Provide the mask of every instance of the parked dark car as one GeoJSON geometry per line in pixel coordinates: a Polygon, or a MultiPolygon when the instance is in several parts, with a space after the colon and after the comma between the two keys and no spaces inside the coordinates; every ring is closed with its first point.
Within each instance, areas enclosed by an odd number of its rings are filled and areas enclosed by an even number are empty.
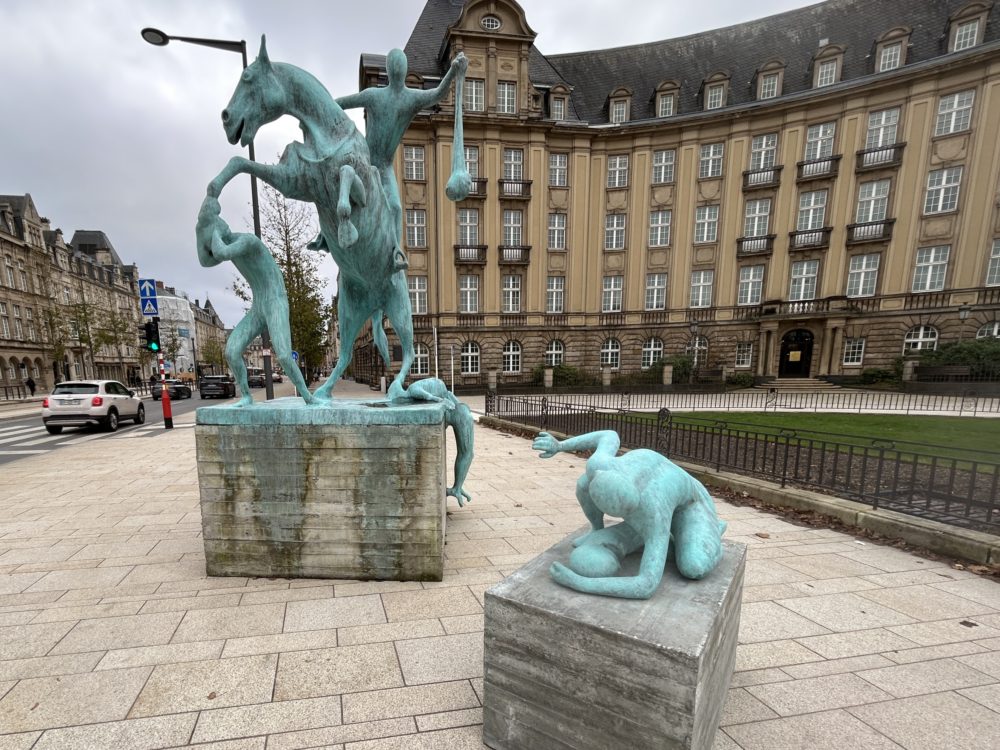
{"type": "MultiPolygon", "coordinates": [[[[192,398],[192,388],[181,380],[169,379],[165,381],[168,388],[168,392],[171,399],[175,399],[192,398]]],[[[151,391],[152,398],[156,401],[161,400],[163,384],[159,382],[152,386],[151,391]]]]}
{"type": "Polygon", "coordinates": [[[265,379],[263,369],[255,367],[247,367],[248,379],[248,386],[252,388],[263,388],[265,385],[265,379]]]}
{"type": "Polygon", "coordinates": [[[235,383],[232,377],[227,375],[208,375],[201,378],[199,382],[200,399],[215,398],[230,398],[236,396],[236,388],[235,383]]]}

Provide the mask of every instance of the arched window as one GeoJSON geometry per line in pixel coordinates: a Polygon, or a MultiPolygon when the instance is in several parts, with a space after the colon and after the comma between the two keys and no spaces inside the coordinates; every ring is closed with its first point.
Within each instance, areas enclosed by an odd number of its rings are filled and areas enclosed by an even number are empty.
{"type": "Polygon", "coordinates": [[[653,337],[644,342],[642,350],[641,369],[649,369],[653,364],[662,358],[663,350],[663,343],[661,339],[653,337]]]}
{"type": "Polygon", "coordinates": [[[423,343],[418,342],[414,344],[414,361],[411,371],[413,375],[429,375],[429,366],[430,354],[428,346],[423,343]]]}
{"type": "Polygon", "coordinates": [[[937,350],[938,331],[933,326],[925,325],[922,325],[911,328],[904,337],[903,355],[923,350],[937,350]]]}
{"type": "Polygon", "coordinates": [[[502,361],[504,373],[519,373],[521,370],[521,344],[513,339],[504,344],[502,361]]]}
{"type": "Polygon", "coordinates": [[[559,340],[552,340],[548,345],[546,352],[546,365],[549,367],[556,367],[563,364],[565,349],[564,343],[559,340]]]}
{"type": "Polygon", "coordinates": [[[996,338],[1000,339],[1000,319],[986,324],[982,326],[978,329],[976,337],[977,339],[988,338],[996,338]]]}
{"type": "Polygon", "coordinates": [[[693,365],[696,369],[706,364],[708,357],[708,341],[706,337],[702,335],[695,335],[690,339],[686,349],[686,353],[693,357],[693,365]]]}
{"type": "Polygon", "coordinates": [[[462,375],[475,375],[480,373],[480,348],[477,342],[473,341],[469,341],[464,343],[461,350],[460,369],[462,375]]]}
{"type": "Polygon", "coordinates": [[[609,367],[612,369],[619,369],[620,363],[620,356],[621,346],[619,341],[614,338],[609,338],[603,343],[601,351],[601,363],[602,367],[609,367]]]}

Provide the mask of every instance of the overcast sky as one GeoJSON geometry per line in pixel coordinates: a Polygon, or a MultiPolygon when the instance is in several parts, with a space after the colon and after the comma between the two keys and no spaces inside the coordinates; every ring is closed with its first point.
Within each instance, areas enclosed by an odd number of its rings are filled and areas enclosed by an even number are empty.
{"type": "MultiPolygon", "coordinates": [[[[207,295],[229,327],[240,318],[242,307],[228,289],[234,275],[228,264],[209,270],[198,266],[192,232],[206,184],[240,148],[228,145],[218,119],[239,77],[239,55],[175,42],[164,48],[149,46],[138,33],[148,25],[176,35],[248,41],[252,60],[262,33],[267,33],[270,58],[295,64],[315,74],[336,97],[356,90],[360,53],[382,53],[405,44],[424,4],[421,0],[376,0],[361,3],[325,0],[1,0],[0,5],[0,149],[0,194],[31,194],[40,213],[69,238],[76,229],[103,229],[126,263],[136,262],[143,277],[157,278],[203,301],[207,295]]],[[[521,0],[540,51],[549,54],[617,46],[686,35],[812,4],[809,0],[701,0],[695,3],[669,0],[521,0]]],[[[255,143],[259,161],[272,161],[299,132],[289,117],[262,128],[255,143]]],[[[223,195],[223,215],[236,231],[249,231],[249,182],[234,181],[223,195]]],[[[333,284],[336,268],[327,260],[324,271],[333,284]]]]}

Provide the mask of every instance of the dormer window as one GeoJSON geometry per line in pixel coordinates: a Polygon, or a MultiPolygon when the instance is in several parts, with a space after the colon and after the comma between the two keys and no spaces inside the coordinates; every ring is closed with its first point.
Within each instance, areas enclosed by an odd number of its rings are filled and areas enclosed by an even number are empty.
{"type": "Polygon", "coordinates": [[[784,65],[780,60],[773,60],[760,67],[756,74],[756,91],[758,100],[764,100],[778,97],[782,93],[784,65]]]}
{"type": "Polygon", "coordinates": [[[670,117],[676,114],[677,110],[677,101],[679,86],[677,82],[673,80],[669,80],[660,83],[655,92],[655,113],[658,118],[670,117]]]}
{"type": "Polygon", "coordinates": [[[709,110],[721,108],[725,102],[725,85],[720,83],[711,85],[706,89],[705,108],[709,110]]]}
{"type": "Polygon", "coordinates": [[[894,43],[885,45],[881,47],[878,60],[878,72],[886,72],[900,67],[902,54],[901,55],[902,46],[902,42],[896,42],[894,43]]]}
{"type": "Polygon", "coordinates": [[[876,40],[874,60],[874,72],[879,73],[891,71],[901,67],[906,64],[906,57],[911,30],[907,27],[896,27],[885,33],[876,40]]]}
{"type": "Polygon", "coordinates": [[[552,120],[565,120],[566,106],[566,100],[562,97],[553,97],[550,102],[550,115],[552,120]]]}
{"type": "Polygon", "coordinates": [[[499,17],[492,15],[486,15],[480,21],[482,28],[488,31],[498,31],[502,26],[502,22],[499,17]]]}
{"type": "Polygon", "coordinates": [[[617,124],[625,122],[627,119],[627,102],[622,100],[612,102],[610,121],[617,124]]]}
{"type": "Polygon", "coordinates": [[[824,45],[814,59],[814,79],[813,84],[816,89],[832,85],[840,81],[844,47],[837,45],[824,45]]]}
{"type": "Polygon", "coordinates": [[[630,117],[630,112],[631,90],[621,87],[614,90],[609,98],[609,122],[616,124],[620,124],[629,121],[630,117]]]}
{"type": "Polygon", "coordinates": [[[816,81],[816,87],[822,87],[831,85],[837,81],[838,66],[838,62],[835,58],[834,60],[827,60],[820,63],[817,70],[816,81]]]}
{"type": "Polygon", "coordinates": [[[965,6],[951,16],[949,31],[949,52],[957,52],[971,48],[982,43],[982,37],[990,5],[982,2],[973,2],[965,6]]]}

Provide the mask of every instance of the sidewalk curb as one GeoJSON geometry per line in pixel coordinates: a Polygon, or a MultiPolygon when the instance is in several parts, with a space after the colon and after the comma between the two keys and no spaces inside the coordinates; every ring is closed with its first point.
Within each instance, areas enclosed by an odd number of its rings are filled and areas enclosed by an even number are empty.
{"type": "MultiPolygon", "coordinates": [[[[700,465],[677,461],[678,465],[688,471],[705,485],[747,494],[780,508],[811,511],[831,517],[850,527],[869,531],[900,540],[935,553],[982,564],[1000,565],[1000,537],[924,519],[881,508],[877,509],[862,503],[803,489],[784,487],[761,479],[719,471],[700,465]]],[[[528,437],[536,434],[540,431],[535,427],[483,415],[478,422],[483,426],[528,437]]],[[[570,435],[549,431],[557,439],[566,439],[570,435]]]]}

